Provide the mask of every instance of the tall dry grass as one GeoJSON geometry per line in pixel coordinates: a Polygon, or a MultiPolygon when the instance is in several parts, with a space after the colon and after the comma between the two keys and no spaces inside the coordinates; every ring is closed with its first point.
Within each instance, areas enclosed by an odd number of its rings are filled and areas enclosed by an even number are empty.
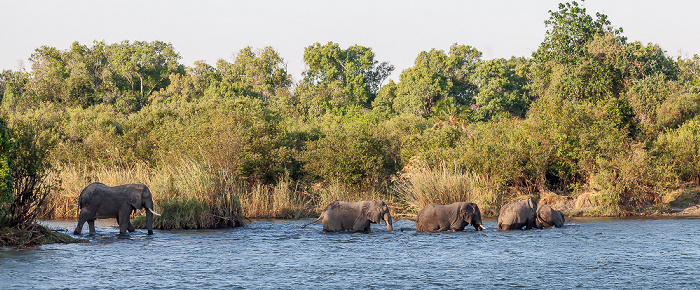
{"type": "MultiPolygon", "coordinates": [[[[208,228],[241,225],[242,212],[238,198],[245,189],[231,175],[218,172],[203,164],[190,160],[181,160],[180,164],[174,164],[153,169],[145,164],[136,164],[130,168],[110,167],[98,164],[92,164],[75,167],[56,168],[52,174],[52,181],[60,188],[47,197],[43,213],[43,218],[76,218],[79,194],[84,187],[93,182],[100,182],[110,186],[132,183],[141,183],[147,185],[152,193],[156,210],[163,215],[154,219],[154,227],[164,229],[187,228],[208,228]]],[[[145,221],[138,218],[133,222],[137,226],[145,221]]],[[[136,216],[144,216],[144,211],[135,213],[136,216]]]]}
{"type": "Polygon", "coordinates": [[[43,205],[41,217],[49,219],[66,218],[76,218],[78,206],[78,198],[83,188],[93,182],[100,182],[110,186],[132,183],[142,183],[148,185],[153,192],[152,179],[153,171],[144,164],[135,164],[129,168],[123,168],[109,167],[95,163],[86,163],[78,166],[68,166],[54,167],[49,177],[49,181],[58,189],[53,191],[47,196],[44,207],[43,205]]]}
{"type": "Polygon", "coordinates": [[[403,198],[409,212],[415,214],[427,205],[432,203],[445,204],[450,204],[454,202],[474,202],[479,206],[482,213],[489,214],[493,214],[497,208],[500,196],[497,184],[485,177],[463,170],[458,167],[449,167],[443,164],[434,168],[424,164],[419,164],[412,169],[405,181],[397,183],[395,191],[403,198]]]}
{"type": "Polygon", "coordinates": [[[391,196],[388,189],[375,188],[363,189],[358,189],[345,185],[338,181],[329,181],[331,182],[314,184],[307,189],[308,195],[312,197],[312,202],[315,209],[315,215],[320,214],[328,205],[334,201],[339,200],[350,202],[354,202],[366,200],[378,200],[385,201],[389,206],[393,217],[398,216],[402,211],[403,205],[401,205],[399,200],[391,196]]]}
{"type": "Polygon", "coordinates": [[[292,181],[287,174],[279,179],[275,185],[266,185],[258,184],[254,186],[249,190],[241,194],[240,198],[242,207],[246,216],[260,218],[295,218],[314,215],[314,208],[312,204],[312,199],[305,191],[301,190],[297,182],[292,181]]]}
{"type": "MultiPolygon", "coordinates": [[[[48,196],[42,214],[42,218],[76,218],[79,194],[85,186],[93,182],[100,182],[110,186],[132,183],[141,183],[147,185],[152,193],[156,210],[163,215],[154,219],[154,227],[163,229],[213,228],[239,225],[244,216],[252,218],[296,218],[316,215],[319,211],[315,205],[319,197],[327,194],[316,195],[304,190],[288,176],[283,176],[273,185],[258,184],[251,186],[232,172],[188,159],[184,159],[174,164],[153,168],[143,164],[136,164],[128,168],[111,167],[99,164],[88,164],[77,167],[67,167],[55,168],[51,175],[51,181],[59,187],[48,196]]],[[[145,222],[144,211],[135,212],[134,224],[138,226],[145,222]]],[[[322,201],[330,198],[321,198],[322,201]]]]}

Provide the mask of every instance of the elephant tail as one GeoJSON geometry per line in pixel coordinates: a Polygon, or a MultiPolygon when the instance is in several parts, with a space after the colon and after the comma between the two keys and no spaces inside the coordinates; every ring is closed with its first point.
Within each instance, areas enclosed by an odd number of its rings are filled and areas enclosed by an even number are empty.
{"type": "Polygon", "coordinates": [[[302,226],[300,227],[303,228],[307,227],[307,226],[312,224],[318,222],[318,221],[323,219],[325,212],[321,214],[317,219],[302,226]]]}

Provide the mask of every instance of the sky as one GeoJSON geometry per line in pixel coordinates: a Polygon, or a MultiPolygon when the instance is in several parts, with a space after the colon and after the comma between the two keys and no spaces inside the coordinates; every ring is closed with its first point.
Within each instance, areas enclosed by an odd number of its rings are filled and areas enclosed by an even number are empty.
{"type": "MultiPolygon", "coordinates": [[[[331,41],[345,48],[356,44],[372,48],[378,62],[387,61],[396,67],[390,78],[398,82],[401,71],[413,66],[413,62],[420,52],[435,49],[448,51],[451,44],[455,43],[473,46],[483,53],[483,60],[521,56],[530,57],[544,39],[549,10],[557,10],[559,1],[540,0],[532,1],[514,0],[462,1],[362,0],[357,1],[313,0],[266,0],[244,1],[202,0],[194,1],[172,0],[145,1],[83,0],[56,1],[40,0],[0,0],[0,70],[18,70],[22,65],[27,69],[32,68],[28,59],[39,46],[50,46],[66,51],[74,41],[91,46],[94,40],[115,43],[123,41],[162,41],[171,43],[182,58],[181,63],[189,67],[198,59],[214,66],[218,58],[233,62],[238,51],[247,46],[255,48],[273,47],[287,63],[287,69],[295,81],[301,79],[304,68],[303,49],[317,42],[325,44],[331,41]]],[[[700,20],[696,13],[700,10],[700,1],[590,0],[579,2],[591,16],[599,12],[607,15],[613,26],[622,28],[629,41],[658,44],[671,56],[691,57],[700,53],[700,20]]]]}

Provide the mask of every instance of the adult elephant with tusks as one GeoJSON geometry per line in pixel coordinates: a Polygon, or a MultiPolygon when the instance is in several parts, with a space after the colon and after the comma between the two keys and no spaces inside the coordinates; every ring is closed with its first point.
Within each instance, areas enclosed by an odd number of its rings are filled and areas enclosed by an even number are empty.
{"type": "Polygon", "coordinates": [[[323,230],[329,232],[345,231],[356,232],[369,232],[371,223],[381,224],[382,220],[386,222],[387,231],[393,231],[392,221],[389,208],[384,201],[364,201],[356,202],[334,201],[329,204],[323,211],[317,220],[302,226],[305,227],[312,223],[322,220],[323,226],[323,230]]]}
{"type": "Polygon", "coordinates": [[[534,199],[530,198],[528,199],[524,199],[506,204],[500,210],[498,218],[498,227],[502,230],[512,230],[525,228],[526,229],[538,228],[536,221],[537,203],[534,199]]]}
{"type": "Polygon", "coordinates": [[[478,231],[485,229],[482,224],[480,210],[476,204],[468,202],[456,202],[448,205],[430,204],[424,207],[418,214],[415,222],[417,231],[422,232],[447,231],[462,231],[466,226],[470,224],[478,231]]]}
{"type": "Polygon", "coordinates": [[[79,197],[78,222],[74,232],[77,235],[81,234],[83,224],[87,221],[89,226],[90,233],[94,235],[95,231],[94,223],[96,219],[116,218],[122,235],[128,231],[133,233],[135,230],[130,221],[130,216],[135,210],[146,209],[146,226],[149,235],[153,233],[153,214],[161,216],[153,210],[153,204],[151,192],[146,185],[140,184],[129,184],[111,187],[101,183],[92,183],[83,189],[79,197]]]}

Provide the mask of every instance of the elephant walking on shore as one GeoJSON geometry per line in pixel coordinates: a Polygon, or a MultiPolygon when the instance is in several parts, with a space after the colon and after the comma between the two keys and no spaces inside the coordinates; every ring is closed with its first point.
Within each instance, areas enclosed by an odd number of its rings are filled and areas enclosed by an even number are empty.
{"type": "Polygon", "coordinates": [[[478,231],[484,229],[481,219],[481,214],[477,205],[469,202],[456,202],[448,205],[430,204],[424,207],[418,214],[415,222],[417,231],[422,232],[447,231],[462,231],[466,226],[470,224],[478,231]]]}
{"type": "Polygon", "coordinates": [[[80,235],[82,230],[83,225],[87,220],[91,234],[95,233],[94,221],[97,219],[116,218],[122,235],[128,231],[133,233],[135,230],[130,221],[130,216],[133,211],[145,208],[146,212],[146,226],[149,234],[153,234],[153,215],[161,215],[153,211],[153,203],[151,193],[147,186],[142,184],[130,184],[111,187],[101,183],[92,183],[83,189],[79,197],[78,222],[73,234],[80,235]]]}
{"type": "Polygon", "coordinates": [[[502,230],[512,230],[525,228],[526,229],[538,228],[536,221],[537,206],[537,202],[530,198],[506,204],[500,210],[498,218],[498,227],[502,230]]]}
{"type": "Polygon", "coordinates": [[[565,221],[564,215],[561,211],[555,210],[546,204],[540,204],[537,209],[537,221],[536,219],[537,226],[541,228],[546,227],[550,227],[554,226],[558,228],[563,226],[565,221]]]}
{"type": "Polygon", "coordinates": [[[316,221],[322,220],[323,224],[323,230],[328,232],[345,231],[357,232],[355,231],[369,232],[371,223],[381,224],[382,220],[386,222],[387,231],[393,231],[391,216],[389,208],[384,201],[364,201],[356,202],[334,201],[327,206],[316,221]]]}

